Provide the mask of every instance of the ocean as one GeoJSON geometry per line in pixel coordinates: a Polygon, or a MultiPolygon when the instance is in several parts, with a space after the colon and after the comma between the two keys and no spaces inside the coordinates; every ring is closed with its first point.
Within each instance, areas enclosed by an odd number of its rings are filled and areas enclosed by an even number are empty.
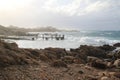
{"type": "MultiPolygon", "coordinates": [[[[120,42],[120,31],[80,31],[78,32],[54,32],[52,33],[64,34],[65,36],[65,40],[54,40],[48,39],[50,40],[44,40],[40,38],[37,39],[32,41],[33,40],[14,40],[14,42],[16,42],[20,48],[28,48],[39,49],[43,49],[48,47],[61,48],[69,49],[72,48],[77,48],[81,45],[89,45],[98,46],[102,45],[107,44],[113,45],[115,43],[120,42]]],[[[40,31],[39,33],[41,33],[40,31]]]]}

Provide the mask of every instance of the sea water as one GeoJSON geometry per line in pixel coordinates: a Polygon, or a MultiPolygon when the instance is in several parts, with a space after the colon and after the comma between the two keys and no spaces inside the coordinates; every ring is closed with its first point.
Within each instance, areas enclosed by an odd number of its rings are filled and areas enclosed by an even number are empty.
{"type": "Polygon", "coordinates": [[[61,34],[65,35],[65,40],[54,40],[48,39],[50,40],[44,40],[40,38],[39,38],[35,40],[14,40],[18,45],[21,48],[28,48],[39,49],[43,48],[42,49],[49,47],[54,47],[70,49],[71,48],[77,48],[81,45],[91,45],[98,46],[102,45],[107,44],[113,45],[115,43],[120,42],[120,31],[80,31],[76,32],[52,32],[55,33],[61,34]]]}

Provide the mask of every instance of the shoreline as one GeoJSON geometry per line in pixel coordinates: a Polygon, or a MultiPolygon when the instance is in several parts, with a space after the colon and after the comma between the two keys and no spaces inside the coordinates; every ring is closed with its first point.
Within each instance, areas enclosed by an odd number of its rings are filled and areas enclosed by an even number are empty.
{"type": "Polygon", "coordinates": [[[109,80],[119,80],[120,78],[120,60],[120,49],[114,52],[112,51],[116,49],[116,47],[120,46],[120,43],[114,44],[114,46],[107,45],[99,46],[94,46],[82,45],[79,47],[75,49],[70,49],[70,51],[63,48],[51,48],[39,49],[19,48],[17,44],[15,43],[7,43],[3,41],[0,41],[0,69],[1,67],[0,74],[2,74],[2,77],[1,75],[0,80],[18,80],[16,79],[23,80],[85,80],[83,79],[91,80],[104,80],[101,78],[106,78],[109,80]]]}

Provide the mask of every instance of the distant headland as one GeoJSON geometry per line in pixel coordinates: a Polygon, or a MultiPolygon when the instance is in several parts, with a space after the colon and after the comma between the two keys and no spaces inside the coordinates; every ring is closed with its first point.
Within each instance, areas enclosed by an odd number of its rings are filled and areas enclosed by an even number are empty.
{"type": "Polygon", "coordinates": [[[21,28],[16,26],[12,26],[12,25],[8,27],[0,25],[0,35],[24,35],[28,32],[65,32],[63,31],[68,32],[75,32],[78,30],[74,30],[62,29],[58,29],[54,27],[51,26],[43,27],[29,28],[21,28]]]}

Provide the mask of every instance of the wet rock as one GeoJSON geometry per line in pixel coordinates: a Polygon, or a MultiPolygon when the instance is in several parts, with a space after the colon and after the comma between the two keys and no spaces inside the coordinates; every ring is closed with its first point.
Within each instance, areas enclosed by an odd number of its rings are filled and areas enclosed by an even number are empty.
{"type": "Polygon", "coordinates": [[[67,64],[64,62],[60,60],[55,60],[57,61],[52,62],[51,66],[56,67],[63,67],[67,68],[67,64]]]}
{"type": "Polygon", "coordinates": [[[84,45],[81,45],[80,48],[80,52],[87,55],[88,56],[92,56],[100,58],[105,58],[106,56],[105,51],[97,47],[84,45]]]}
{"type": "Polygon", "coordinates": [[[99,48],[106,51],[114,51],[112,50],[117,49],[113,46],[108,45],[104,45],[99,47],[97,48],[99,48]]]}
{"type": "Polygon", "coordinates": [[[112,46],[119,47],[120,47],[120,43],[116,43],[112,46]]]}
{"type": "Polygon", "coordinates": [[[98,60],[91,62],[91,66],[99,69],[106,69],[107,68],[107,64],[101,60],[98,60]]]}

